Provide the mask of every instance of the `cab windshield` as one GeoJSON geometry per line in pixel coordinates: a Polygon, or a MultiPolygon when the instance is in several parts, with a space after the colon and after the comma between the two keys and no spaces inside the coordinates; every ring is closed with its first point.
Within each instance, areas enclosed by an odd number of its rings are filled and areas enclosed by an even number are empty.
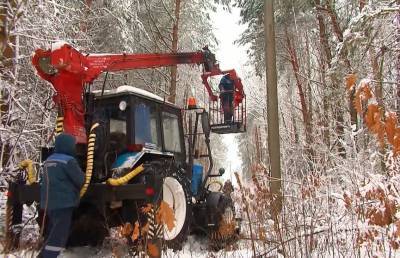
{"type": "Polygon", "coordinates": [[[162,116],[163,130],[165,148],[167,151],[174,152],[182,152],[181,141],[179,123],[178,116],[175,114],[164,112],[162,112],[162,116]]]}
{"type": "Polygon", "coordinates": [[[135,144],[150,145],[150,146],[159,147],[161,146],[158,131],[159,133],[158,126],[158,120],[157,111],[155,107],[144,102],[138,101],[135,106],[134,113],[135,123],[135,144]]]}

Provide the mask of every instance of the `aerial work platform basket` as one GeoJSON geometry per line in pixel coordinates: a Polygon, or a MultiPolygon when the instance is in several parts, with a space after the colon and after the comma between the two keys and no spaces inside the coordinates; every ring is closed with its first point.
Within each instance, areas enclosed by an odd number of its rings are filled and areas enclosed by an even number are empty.
{"type": "Polygon", "coordinates": [[[221,97],[214,101],[210,101],[209,105],[210,123],[211,131],[218,134],[222,134],[241,133],[246,132],[246,99],[245,94],[240,102],[232,101],[231,106],[232,114],[227,117],[226,113],[225,115],[226,110],[223,105],[221,97]]]}

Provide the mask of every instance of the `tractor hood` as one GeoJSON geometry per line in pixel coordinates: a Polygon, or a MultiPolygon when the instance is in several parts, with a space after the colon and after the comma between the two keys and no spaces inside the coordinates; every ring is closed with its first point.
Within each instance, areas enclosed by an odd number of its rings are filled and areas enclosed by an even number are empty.
{"type": "Polygon", "coordinates": [[[173,153],[167,152],[163,152],[158,150],[147,148],[143,148],[141,151],[137,152],[126,152],[122,154],[118,155],[118,156],[115,162],[113,163],[111,168],[113,172],[113,176],[116,177],[122,176],[131,170],[144,156],[149,155],[173,157],[173,153]]]}

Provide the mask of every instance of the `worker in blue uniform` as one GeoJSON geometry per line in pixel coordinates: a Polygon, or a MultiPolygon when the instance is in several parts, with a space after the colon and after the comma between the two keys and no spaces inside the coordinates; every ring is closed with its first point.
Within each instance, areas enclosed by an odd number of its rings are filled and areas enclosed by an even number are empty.
{"type": "Polygon", "coordinates": [[[221,79],[219,84],[220,96],[222,108],[224,115],[224,123],[228,123],[232,122],[232,120],[234,109],[233,105],[234,89],[234,81],[230,78],[229,74],[225,74],[221,79]]]}
{"type": "Polygon", "coordinates": [[[48,228],[48,234],[43,247],[38,257],[49,258],[56,258],[65,247],[68,239],[72,216],[74,208],[78,206],[80,190],[84,183],[84,175],[75,158],[75,137],[64,133],[57,136],[55,140],[55,149],[53,154],[48,157],[44,163],[44,170],[42,179],[40,184],[41,198],[40,203],[41,209],[45,212],[48,228]]]}

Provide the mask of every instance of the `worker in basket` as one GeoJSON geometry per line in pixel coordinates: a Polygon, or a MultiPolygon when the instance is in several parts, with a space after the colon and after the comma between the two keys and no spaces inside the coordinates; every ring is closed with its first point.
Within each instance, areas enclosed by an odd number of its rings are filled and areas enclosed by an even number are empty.
{"type": "Polygon", "coordinates": [[[40,186],[40,193],[41,197],[40,204],[41,208],[44,212],[45,222],[48,226],[47,234],[43,248],[38,256],[41,258],[56,258],[65,247],[69,234],[72,216],[74,208],[78,206],[80,190],[84,182],[84,175],[75,158],[75,138],[71,135],[62,133],[55,138],[55,149],[53,154],[48,157],[44,163],[44,168],[43,177],[40,186]]]}
{"type": "Polygon", "coordinates": [[[224,123],[231,123],[232,121],[234,109],[233,103],[234,97],[234,82],[228,73],[221,78],[219,85],[220,95],[220,96],[222,108],[224,115],[224,123]]]}

